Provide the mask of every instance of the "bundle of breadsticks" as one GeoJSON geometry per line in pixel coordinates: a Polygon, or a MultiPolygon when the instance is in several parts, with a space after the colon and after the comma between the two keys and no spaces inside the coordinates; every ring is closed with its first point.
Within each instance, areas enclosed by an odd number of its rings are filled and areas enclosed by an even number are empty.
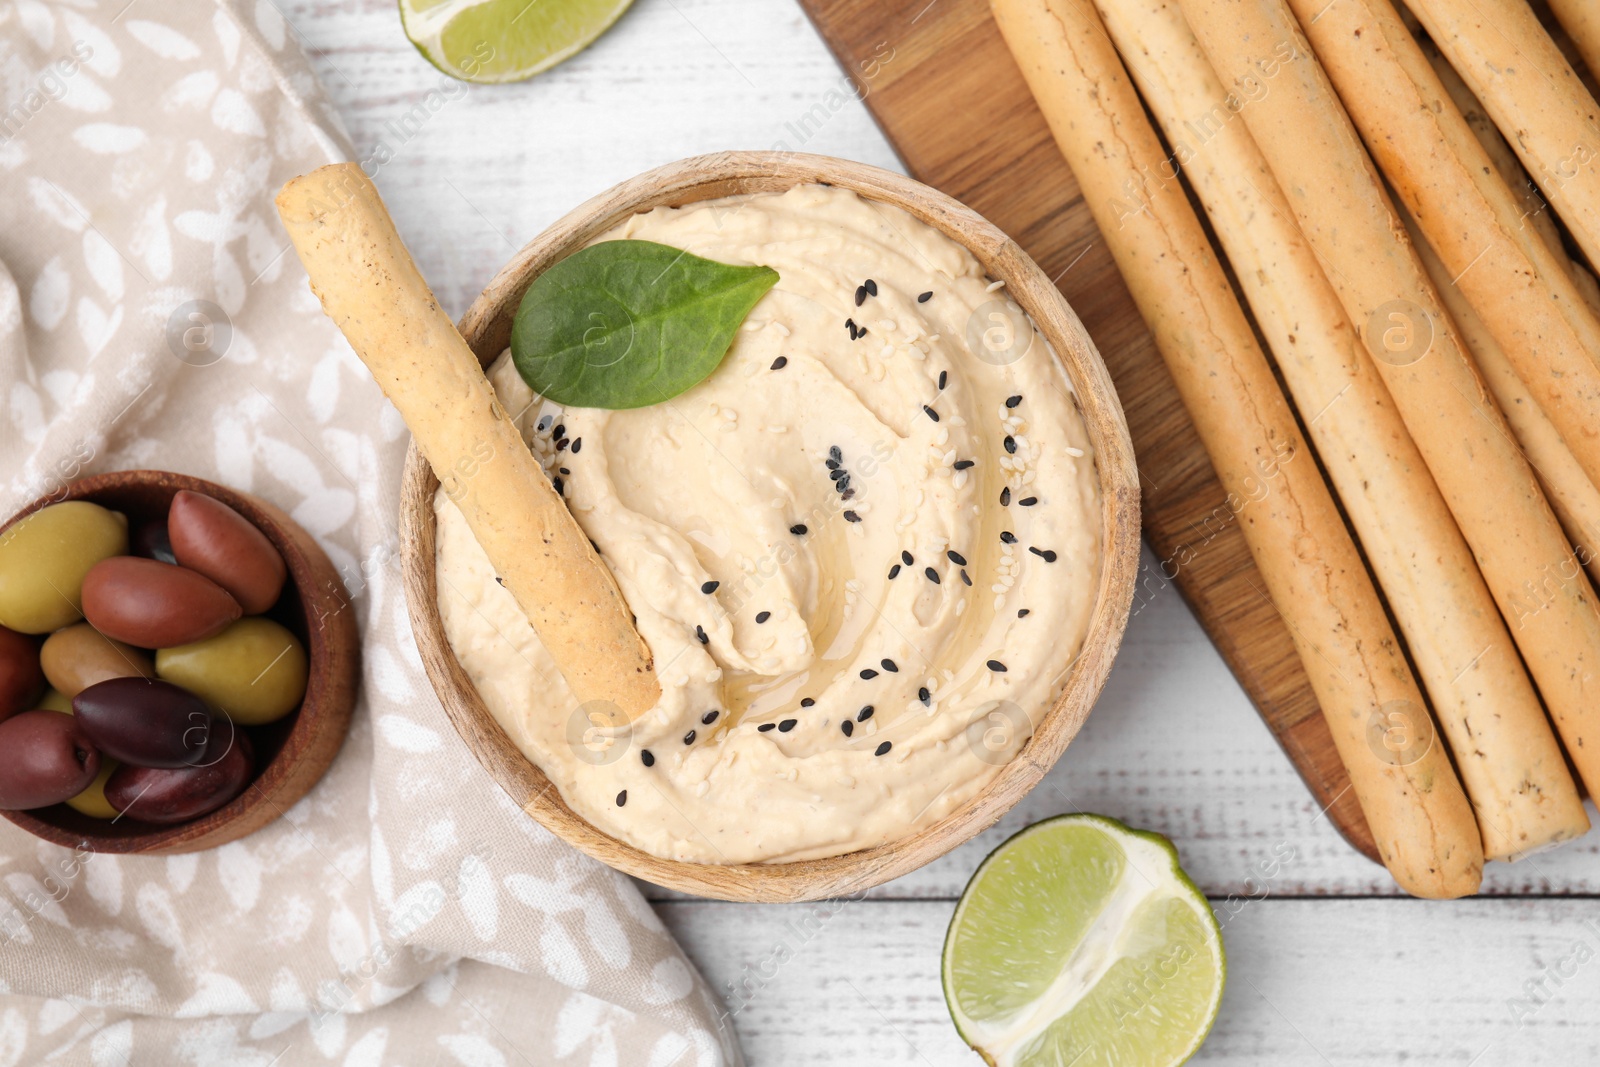
{"type": "Polygon", "coordinates": [[[1589,576],[1600,572],[1600,309],[1600,110],[1567,56],[1600,63],[1593,0],[1551,0],[1552,20],[1572,35],[1564,51],[1525,0],[1412,0],[1411,12],[1377,0],[991,0],[995,16],[1154,338],[1226,491],[1255,501],[1240,523],[1271,600],[1289,627],[1383,860],[1402,889],[1424,898],[1475,893],[1486,860],[1515,860],[1588,831],[1579,785],[1600,789],[1600,612],[1589,576]],[[1266,461],[1312,447],[1322,464],[1276,462],[1261,494],[1266,461]],[[1189,195],[1207,213],[1216,248],[1189,195]]]}

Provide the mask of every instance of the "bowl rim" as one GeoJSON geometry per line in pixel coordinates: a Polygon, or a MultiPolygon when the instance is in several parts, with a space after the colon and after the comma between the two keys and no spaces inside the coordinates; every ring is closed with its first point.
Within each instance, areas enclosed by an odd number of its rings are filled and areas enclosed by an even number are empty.
{"type": "Polygon", "coordinates": [[[336,569],[316,541],[281,508],[257,496],[188,474],[152,469],[109,471],[81,478],[33,500],[0,525],[0,535],[27,516],[47,506],[73,500],[96,502],[95,496],[111,491],[145,488],[188,490],[210,496],[241,512],[282,554],[305,616],[308,662],[308,688],[276,755],[235,799],[211,813],[172,826],[152,826],[140,834],[114,835],[74,832],[29,811],[0,811],[9,822],[53,844],[95,853],[165,855],[204,850],[247,836],[280,817],[320,779],[339,750],[352,718],[359,659],[359,639],[352,600],[336,569]]]}
{"type": "Polygon", "coordinates": [[[1078,732],[1104,684],[1129,617],[1140,548],[1138,476],[1127,425],[1108,372],[1085,328],[1052,282],[1022,249],[994,225],[952,198],[907,177],[861,163],[802,153],[744,150],[691,157],[644,172],[580,204],[528,243],[496,274],[459,322],[460,331],[485,367],[509,345],[512,318],[521,296],[536,274],[634,213],[744,192],[774,191],[809,182],[834,185],[904,209],[967,248],[1028,314],[1054,350],[1058,367],[1071,384],[1094,449],[1102,496],[1100,580],[1085,639],[1055,702],[1039,720],[1029,741],[981,791],[936,823],[882,845],[822,859],[721,865],[663,859],[606,834],[569,808],[543,772],[515,746],[485,705],[445,637],[437,602],[433,500],[439,482],[412,440],[405,463],[399,519],[403,576],[413,631],[427,674],[455,728],[493,779],[523,811],[564,841],[615,869],[671,889],[709,898],[748,902],[789,902],[855,894],[905,874],[953,850],[997,821],[1043,777],[1078,732]]]}

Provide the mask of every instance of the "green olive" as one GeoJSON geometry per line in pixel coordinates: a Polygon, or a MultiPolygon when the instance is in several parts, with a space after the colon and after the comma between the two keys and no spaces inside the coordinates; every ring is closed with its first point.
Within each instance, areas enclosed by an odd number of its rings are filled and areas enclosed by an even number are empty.
{"type": "Polygon", "coordinates": [[[52,710],[71,715],[75,713],[70,698],[60,691],[53,688],[47,688],[37,703],[37,708],[52,710]]]}
{"type": "Polygon", "coordinates": [[[85,574],[102,559],[128,553],[127,517],[86,501],[69,501],[42,508],[0,534],[0,625],[26,634],[48,633],[82,619],[82,588],[85,574]]]}
{"type": "Polygon", "coordinates": [[[111,775],[120,765],[119,761],[103,756],[100,770],[92,782],[81,792],[64,802],[84,815],[101,819],[115,819],[119,813],[106,798],[105,791],[107,782],[111,775]]]}
{"type": "Polygon", "coordinates": [[[241,725],[257,725],[271,722],[293,711],[304,696],[308,675],[308,659],[300,641],[281,625],[261,616],[240,618],[215,636],[185,645],[157,650],[155,660],[157,676],[193,693],[241,725]]]}

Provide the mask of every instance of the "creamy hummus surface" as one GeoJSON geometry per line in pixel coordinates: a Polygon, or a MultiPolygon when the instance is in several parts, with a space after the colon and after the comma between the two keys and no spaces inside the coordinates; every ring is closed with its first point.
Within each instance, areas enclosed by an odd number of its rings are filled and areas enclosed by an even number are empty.
{"type": "Polygon", "coordinates": [[[1101,568],[1100,503],[1093,457],[1077,402],[1049,347],[966,249],[902,211],[836,188],[809,184],[783,193],[733,197],[635,215],[601,239],[648,238],[726,263],[770,265],[782,278],[753,310],[720,367],[697,387],[654,407],[622,411],[563,408],[534,396],[504,354],[489,373],[502,401],[616,576],[652,653],[663,692],[659,706],[629,727],[578,703],[446,494],[437,494],[439,599],[446,635],[493,715],[579,814],[607,833],[661,857],[717,864],[826,857],[891,841],[948,815],[991,781],[1055,701],[1085,637],[1101,568]]]}

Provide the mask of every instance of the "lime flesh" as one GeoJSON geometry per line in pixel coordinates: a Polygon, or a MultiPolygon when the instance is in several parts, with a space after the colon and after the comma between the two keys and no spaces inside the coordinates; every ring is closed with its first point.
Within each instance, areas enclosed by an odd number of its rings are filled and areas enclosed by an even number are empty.
{"type": "Polygon", "coordinates": [[[502,83],[527,79],[556,65],[587,47],[613,24],[630,5],[633,0],[400,0],[401,21],[408,38],[429,61],[449,76],[475,83],[502,83]]]}
{"type": "Polygon", "coordinates": [[[1200,1046],[1215,1020],[1225,979],[1225,960],[1219,928],[1207,901],[1179,867],[1177,853],[1164,837],[1129,829],[1118,821],[1094,815],[1067,815],[1037,823],[1007,840],[979,866],[958,904],[945,942],[942,967],[945,996],[959,1033],[991,1064],[1001,1067],[1163,1067],[1184,1063],[1200,1046]]]}

